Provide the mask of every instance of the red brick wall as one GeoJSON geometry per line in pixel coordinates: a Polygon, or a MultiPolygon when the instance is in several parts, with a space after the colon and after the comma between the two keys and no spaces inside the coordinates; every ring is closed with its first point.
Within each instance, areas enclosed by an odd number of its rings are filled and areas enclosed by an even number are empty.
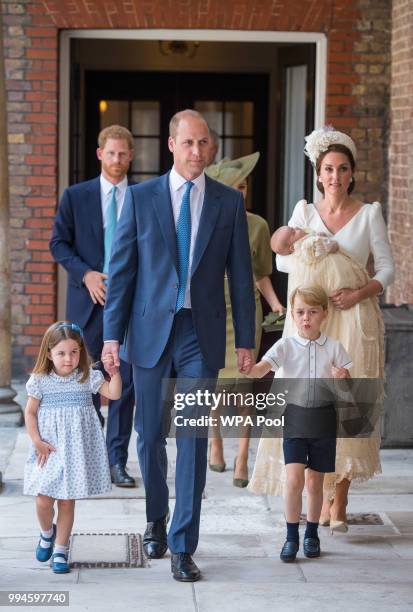
{"type": "Polygon", "coordinates": [[[389,301],[399,304],[413,302],[413,273],[412,269],[413,237],[413,56],[412,52],[413,30],[413,3],[409,0],[393,0],[392,67],[391,100],[390,167],[389,180],[390,201],[389,232],[393,245],[396,264],[396,281],[388,293],[389,301]]]}
{"type": "Polygon", "coordinates": [[[55,319],[56,289],[56,271],[48,251],[48,239],[56,205],[57,179],[57,165],[58,33],[60,28],[196,28],[323,32],[328,36],[327,121],[351,134],[359,145],[359,164],[356,179],[360,196],[369,201],[379,199],[385,203],[387,196],[387,152],[390,28],[391,0],[302,0],[296,3],[289,0],[178,0],[172,1],[140,0],[2,0],[8,99],[12,250],[14,375],[20,375],[30,367],[45,327],[55,319]]]}

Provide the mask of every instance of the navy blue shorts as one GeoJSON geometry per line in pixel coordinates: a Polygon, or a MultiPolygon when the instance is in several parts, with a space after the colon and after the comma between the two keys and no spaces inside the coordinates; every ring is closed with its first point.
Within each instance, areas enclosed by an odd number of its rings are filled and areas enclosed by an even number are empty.
{"type": "Polygon", "coordinates": [[[336,437],[332,438],[284,438],[283,443],[283,447],[285,464],[294,463],[300,463],[313,470],[324,473],[335,472],[336,444],[336,437]]]}

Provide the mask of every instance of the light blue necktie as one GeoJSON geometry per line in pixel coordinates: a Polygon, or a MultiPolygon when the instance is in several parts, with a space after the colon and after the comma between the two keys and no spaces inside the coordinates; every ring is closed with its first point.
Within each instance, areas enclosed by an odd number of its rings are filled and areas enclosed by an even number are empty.
{"type": "Polygon", "coordinates": [[[190,181],[187,181],[185,191],[182,199],[180,211],[176,229],[177,237],[178,263],[178,271],[179,285],[175,311],[177,312],[184,306],[185,295],[189,263],[191,236],[191,221],[190,198],[190,191],[194,184],[190,181]]]}
{"type": "Polygon", "coordinates": [[[117,187],[116,185],[112,187],[111,193],[112,193],[110,202],[108,207],[107,212],[106,226],[104,232],[104,262],[103,273],[107,274],[108,272],[109,264],[114,236],[116,231],[117,221],[117,202],[116,197],[117,187]]]}

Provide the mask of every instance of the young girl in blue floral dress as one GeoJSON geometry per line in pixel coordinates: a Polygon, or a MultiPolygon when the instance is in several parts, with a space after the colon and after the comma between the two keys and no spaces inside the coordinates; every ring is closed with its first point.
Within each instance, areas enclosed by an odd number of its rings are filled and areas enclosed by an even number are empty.
{"type": "Polygon", "coordinates": [[[118,370],[109,354],[105,364],[110,374],[110,382],[105,381],[103,374],[91,368],[81,329],[75,324],[64,321],[53,324],[45,333],[35,367],[26,386],[28,397],[25,413],[26,428],[33,442],[26,462],[24,477],[24,494],[36,496],[36,509],[41,531],[40,539],[36,551],[36,559],[46,563],[52,556],[52,568],[55,573],[66,573],[70,570],[67,561],[67,547],[73,524],[75,500],[110,491],[111,486],[106,447],[102,429],[92,401],[92,394],[99,392],[107,398],[114,400],[120,398],[122,382],[118,370]],[[57,522],[53,525],[54,505],[57,500],[57,522]]]}

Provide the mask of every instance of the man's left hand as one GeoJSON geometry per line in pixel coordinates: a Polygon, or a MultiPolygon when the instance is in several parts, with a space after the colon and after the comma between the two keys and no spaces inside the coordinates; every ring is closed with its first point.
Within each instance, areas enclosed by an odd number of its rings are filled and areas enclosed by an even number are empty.
{"type": "Polygon", "coordinates": [[[239,372],[246,375],[248,374],[255,363],[255,357],[253,349],[241,348],[236,349],[237,355],[237,364],[239,372]]]}

